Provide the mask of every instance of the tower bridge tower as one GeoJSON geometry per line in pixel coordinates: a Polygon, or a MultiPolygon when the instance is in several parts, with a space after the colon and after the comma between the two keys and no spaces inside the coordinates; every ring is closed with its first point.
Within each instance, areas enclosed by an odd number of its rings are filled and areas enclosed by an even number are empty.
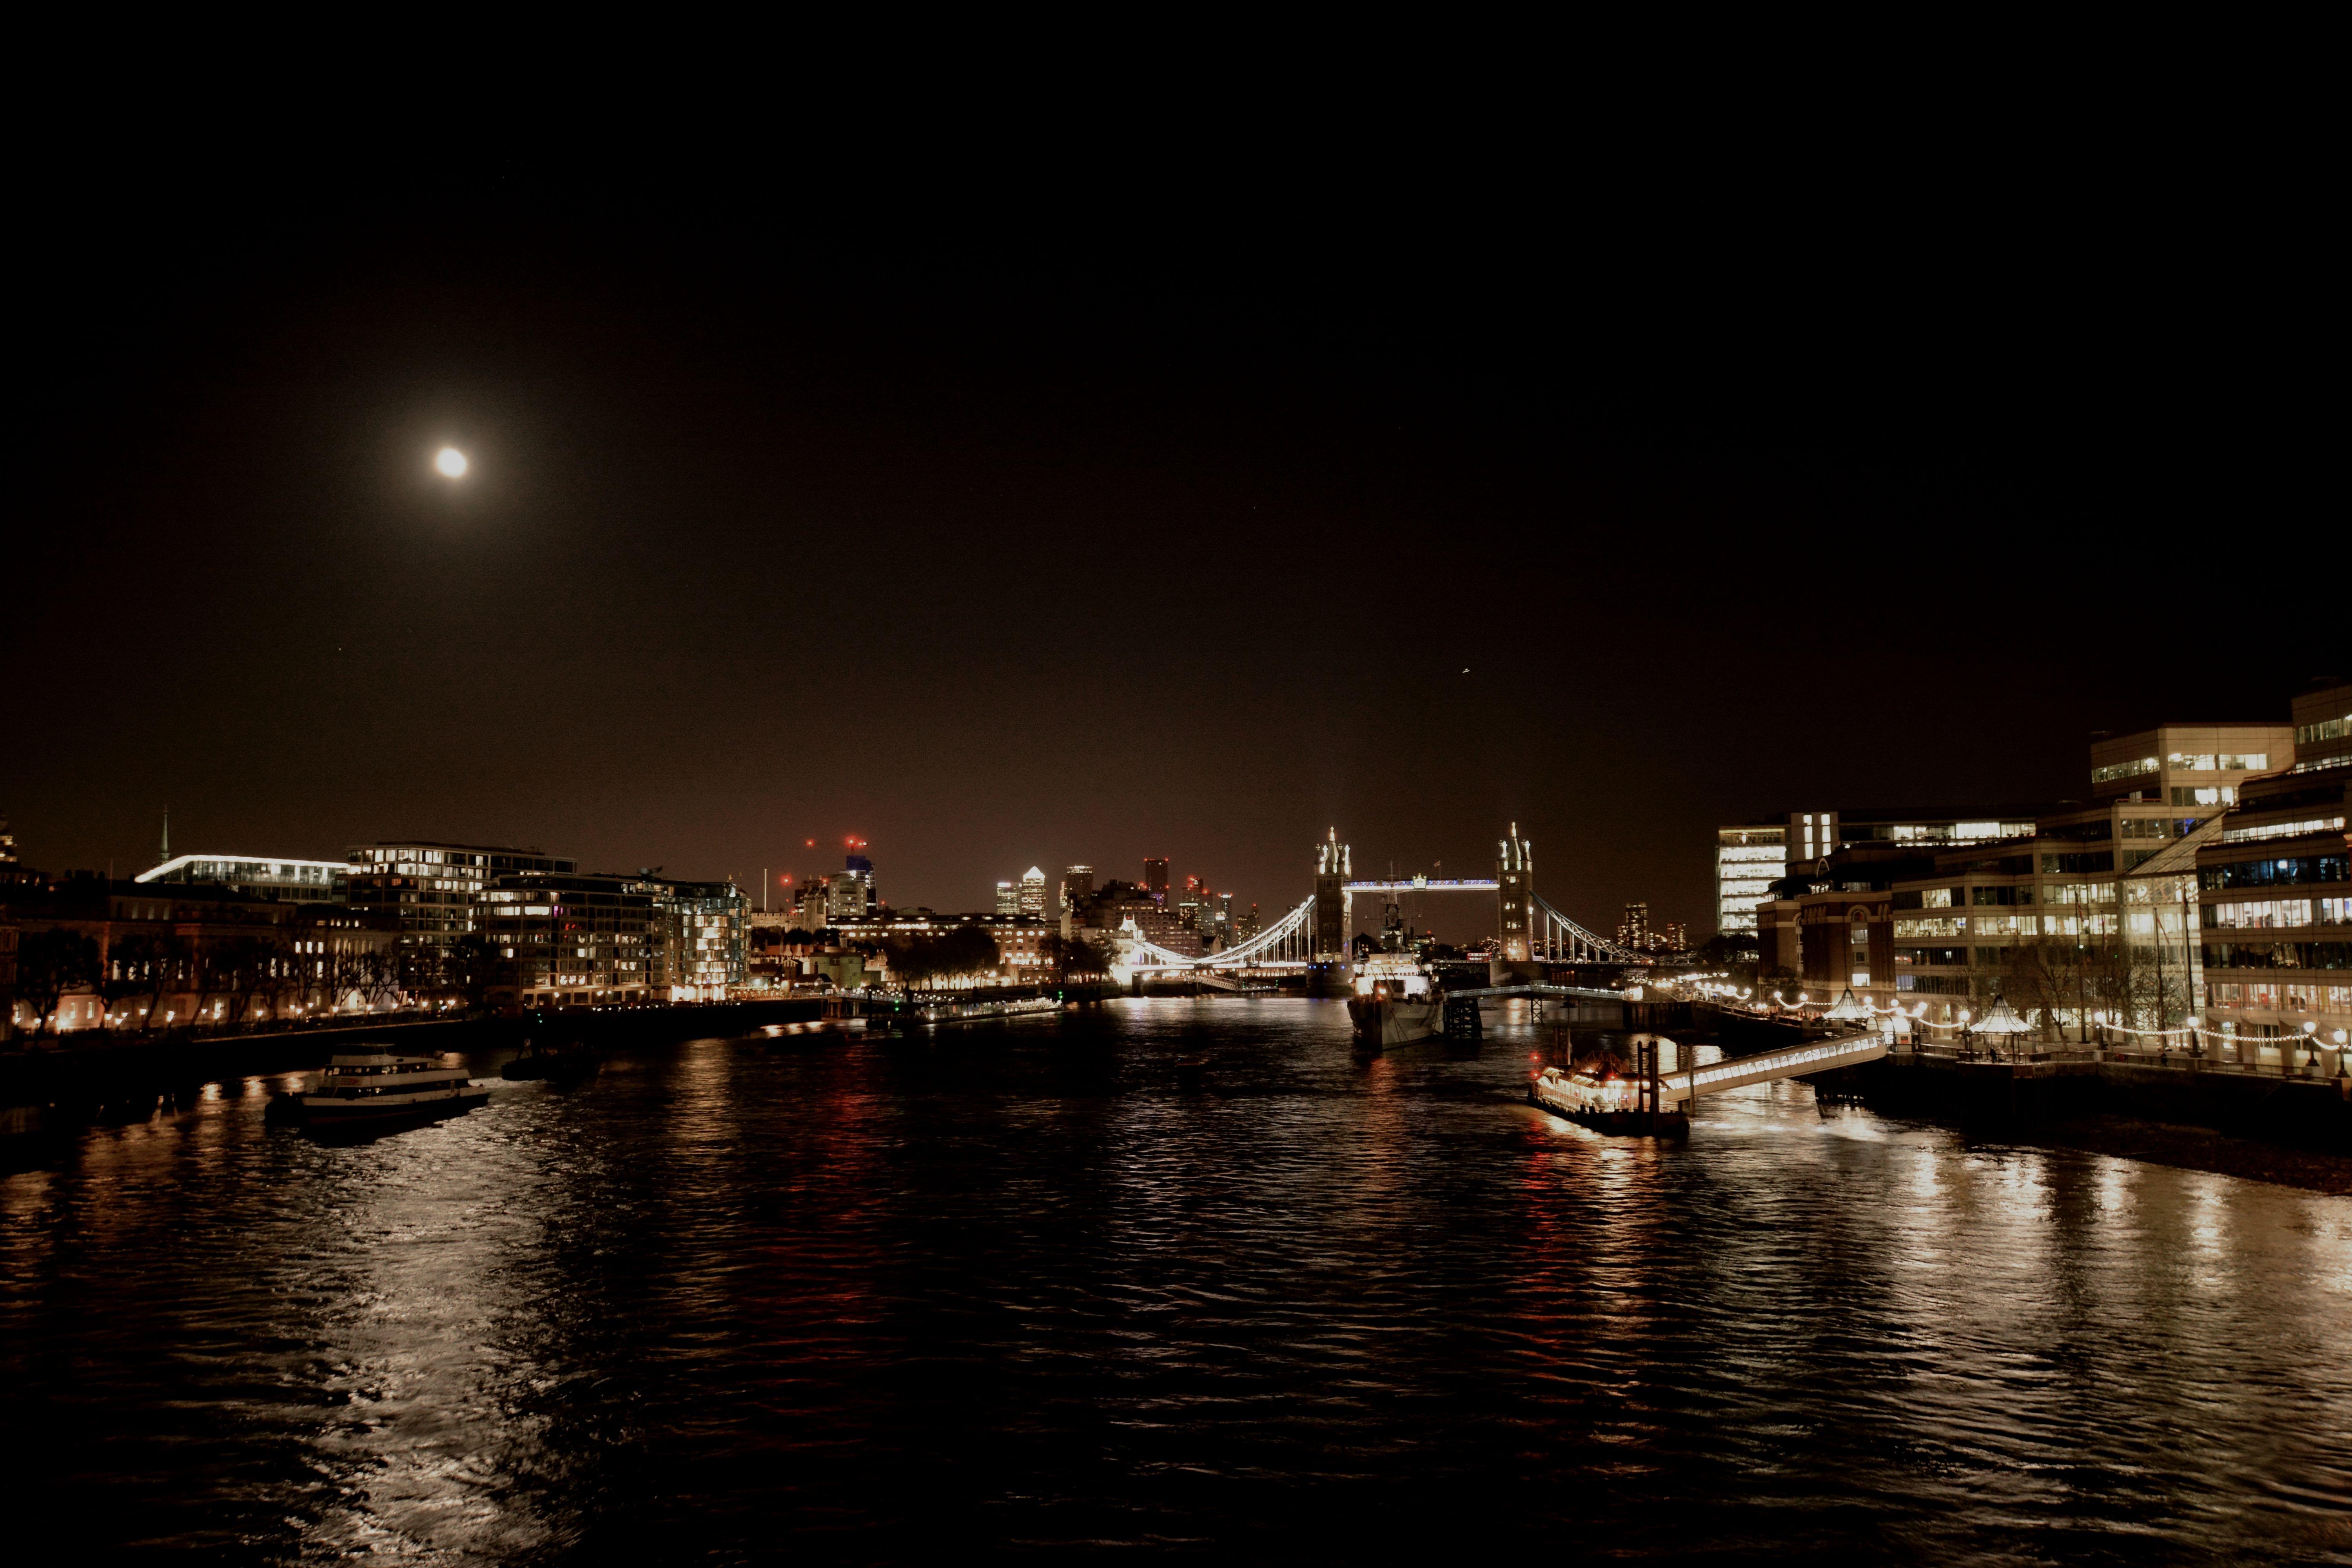
{"type": "Polygon", "coordinates": [[[1349,942],[1348,901],[1345,884],[1350,875],[1349,847],[1336,840],[1336,826],[1328,832],[1326,844],[1317,847],[1317,864],[1315,882],[1315,956],[1319,960],[1346,960],[1349,942]]]}
{"type": "Polygon", "coordinates": [[[1498,957],[1506,962],[1525,963],[1532,958],[1533,860],[1531,844],[1519,837],[1515,821],[1510,826],[1509,837],[1499,842],[1496,873],[1499,903],[1498,957]]]}

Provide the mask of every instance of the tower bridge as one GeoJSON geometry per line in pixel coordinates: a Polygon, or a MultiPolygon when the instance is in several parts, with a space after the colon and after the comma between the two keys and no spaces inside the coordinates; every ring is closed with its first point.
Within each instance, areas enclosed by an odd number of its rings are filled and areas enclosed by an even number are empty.
{"type": "Polygon", "coordinates": [[[1339,841],[1334,828],[1316,848],[1314,892],[1254,937],[1214,953],[1189,956],[1152,943],[1129,921],[1120,934],[1126,969],[1136,974],[1227,974],[1238,971],[1289,972],[1348,961],[1353,931],[1352,902],[1357,894],[1454,893],[1493,895],[1497,906],[1497,959],[1507,963],[1557,962],[1652,965],[1655,959],[1599,936],[1565,915],[1534,891],[1534,849],[1514,825],[1497,846],[1495,876],[1484,879],[1397,878],[1356,879],[1352,873],[1350,847],[1339,841]]]}

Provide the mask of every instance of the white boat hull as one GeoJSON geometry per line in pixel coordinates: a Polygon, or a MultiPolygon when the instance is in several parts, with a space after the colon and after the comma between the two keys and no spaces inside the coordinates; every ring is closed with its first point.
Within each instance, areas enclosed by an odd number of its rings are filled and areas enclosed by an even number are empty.
{"type": "Polygon", "coordinates": [[[491,1091],[486,1087],[460,1084],[454,1087],[352,1098],[326,1095],[305,1095],[300,1098],[306,1120],[313,1126],[346,1125],[423,1119],[460,1113],[486,1102],[491,1091]]]}

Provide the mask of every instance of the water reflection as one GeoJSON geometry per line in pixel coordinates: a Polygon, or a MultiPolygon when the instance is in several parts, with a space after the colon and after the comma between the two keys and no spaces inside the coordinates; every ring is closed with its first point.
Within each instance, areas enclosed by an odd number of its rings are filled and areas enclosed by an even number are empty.
{"type": "Polygon", "coordinates": [[[716,1042],[621,1055],[577,1090],[517,1085],[470,1116],[348,1148],[263,1130],[266,1082],[82,1137],[61,1163],[0,1181],[0,1417],[50,1436],[25,1473],[110,1546],[145,1541],[252,1557],[745,1554],[777,1547],[868,1556],[938,1554],[942,1517],[963,1550],[1105,1542],[1163,1551],[1213,1539],[1246,1553],[1391,1550],[1424,1529],[1675,1556],[1850,1552],[2065,1560],[2309,1560],[2350,1549],[2352,1360],[2339,1348],[2352,1283],[2352,1203],[2092,1155],[2009,1147],[1815,1103],[1787,1082],[1703,1098],[1687,1146],[1608,1140],[1534,1111],[1520,1096],[1544,1024],[1521,1016],[1476,1046],[1358,1053],[1336,1005],[1225,1000],[1118,1004],[1068,1018],[888,1042],[716,1042]],[[1178,1081],[1178,1050],[1209,1058],[1198,1088],[1178,1081]]]}

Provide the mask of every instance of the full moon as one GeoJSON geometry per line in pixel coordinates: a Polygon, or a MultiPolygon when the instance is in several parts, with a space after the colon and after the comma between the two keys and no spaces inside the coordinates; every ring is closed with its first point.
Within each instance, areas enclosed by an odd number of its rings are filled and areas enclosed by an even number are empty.
{"type": "Polygon", "coordinates": [[[444,447],[436,455],[434,460],[436,468],[443,475],[453,479],[464,476],[468,469],[468,461],[464,454],[453,447],[444,447]]]}

